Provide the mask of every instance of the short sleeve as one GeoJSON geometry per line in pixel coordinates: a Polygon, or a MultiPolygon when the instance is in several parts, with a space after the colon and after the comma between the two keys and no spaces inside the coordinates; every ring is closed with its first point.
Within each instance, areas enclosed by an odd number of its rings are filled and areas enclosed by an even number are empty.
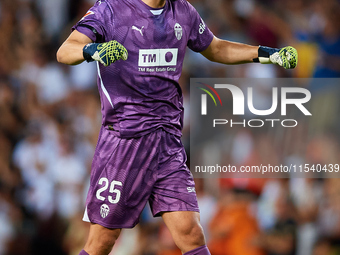
{"type": "Polygon", "coordinates": [[[111,10],[107,3],[103,1],[97,1],[95,5],[89,9],[87,13],[83,17],[76,25],[72,27],[72,31],[76,30],[83,34],[87,36],[93,41],[99,43],[105,42],[110,40],[112,35],[113,19],[113,15],[111,10]]]}
{"type": "Polygon", "coordinates": [[[206,25],[194,7],[189,3],[188,2],[189,7],[189,11],[192,22],[190,34],[187,46],[192,50],[196,52],[200,52],[205,50],[211,43],[213,39],[214,35],[213,34],[206,25]]]}

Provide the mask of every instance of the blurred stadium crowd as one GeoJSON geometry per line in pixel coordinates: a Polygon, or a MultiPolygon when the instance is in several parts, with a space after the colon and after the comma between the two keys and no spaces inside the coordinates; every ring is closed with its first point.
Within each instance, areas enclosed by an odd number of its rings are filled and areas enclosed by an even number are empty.
{"type": "MultiPolygon", "coordinates": [[[[71,67],[58,64],[55,59],[56,50],[69,33],[72,25],[82,17],[95,1],[92,0],[0,0],[0,246],[0,254],[11,255],[66,254],[77,255],[85,241],[89,225],[81,221],[89,179],[90,167],[101,122],[100,103],[96,85],[96,69],[93,63],[71,67]]],[[[196,179],[197,193],[201,210],[201,219],[212,255],[329,255],[340,254],[340,179],[301,179],[280,179],[226,180],[196,179]]],[[[340,16],[339,0],[190,0],[212,31],[220,38],[251,44],[275,47],[291,45],[299,50],[299,67],[295,70],[289,71],[270,65],[253,64],[238,66],[227,66],[211,63],[198,54],[188,52],[184,66],[181,84],[185,97],[186,113],[183,139],[189,151],[189,77],[242,77],[255,78],[298,77],[340,77],[340,16]]],[[[340,155],[339,87],[335,86],[309,87],[315,101],[311,111],[320,117],[310,125],[302,125],[294,133],[282,134],[293,159],[312,163],[336,163],[340,155]],[[308,145],[306,149],[299,145],[305,138],[308,145]]],[[[158,255],[180,255],[161,220],[152,218],[146,209],[142,215],[140,225],[134,229],[124,231],[115,248],[114,254],[158,255]]],[[[225,157],[235,162],[260,162],[263,157],[272,159],[274,164],[280,162],[280,148],[273,146],[277,137],[270,133],[255,134],[248,130],[244,129],[229,135],[231,147],[225,157]]],[[[264,87],[257,91],[259,98],[270,99],[268,88],[264,87]]]]}

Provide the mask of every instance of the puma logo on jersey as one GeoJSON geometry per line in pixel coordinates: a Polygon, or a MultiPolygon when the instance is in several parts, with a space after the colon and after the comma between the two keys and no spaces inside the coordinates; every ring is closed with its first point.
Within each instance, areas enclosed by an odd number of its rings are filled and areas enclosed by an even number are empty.
{"type": "Polygon", "coordinates": [[[132,29],[140,32],[140,33],[143,37],[143,32],[142,31],[144,27],[143,25],[140,29],[135,26],[132,26],[132,29]]]}

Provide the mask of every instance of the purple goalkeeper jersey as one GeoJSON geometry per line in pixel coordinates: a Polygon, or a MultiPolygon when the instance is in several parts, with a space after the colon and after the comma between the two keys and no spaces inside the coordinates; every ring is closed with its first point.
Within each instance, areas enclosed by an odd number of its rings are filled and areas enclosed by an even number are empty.
{"type": "Polygon", "coordinates": [[[102,123],[105,127],[110,126],[116,132],[119,137],[126,138],[138,137],[162,128],[166,131],[180,137],[183,124],[183,101],[182,92],[178,82],[181,75],[184,56],[187,46],[194,51],[200,52],[206,49],[213,39],[213,35],[191,4],[184,0],[167,0],[165,6],[159,10],[150,7],[140,0],[99,0],[73,28],[87,36],[95,42],[106,42],[114,39],[125,46],[129,55],[128,60],[124,61],[120,60],[107,67],[98,63],[98,88],[101,96],[102,112],[102,123]]]}

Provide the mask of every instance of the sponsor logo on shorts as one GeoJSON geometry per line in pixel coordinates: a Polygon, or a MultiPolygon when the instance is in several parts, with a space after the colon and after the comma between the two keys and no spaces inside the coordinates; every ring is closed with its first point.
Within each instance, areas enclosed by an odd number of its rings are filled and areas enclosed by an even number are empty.
{"type": "Polygon", "coordinates": [[[195,188],[196,187],[187,187],[188,192],[191,193],[196,193],[195,188]]]}
{"type": "Polygon", "coordinates": [[[109,205],[104,204],[102,206],[101,204],[100,213],[102,218],[106,218],[108,215],[110,210],[108,206],[109,205]]]}

